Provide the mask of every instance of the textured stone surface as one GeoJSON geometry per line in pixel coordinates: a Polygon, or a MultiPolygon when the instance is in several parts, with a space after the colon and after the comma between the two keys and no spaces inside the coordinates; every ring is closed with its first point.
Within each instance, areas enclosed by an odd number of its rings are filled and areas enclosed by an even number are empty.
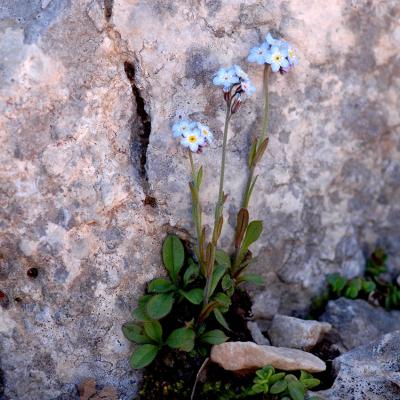
{"type": "Polygon", "coordinates": [[[268,338],[264,336],[264,335],[261,330],[261,329],[256,321],[248,321],[247,324],[247,328],[250,332],[252,338],[255,343],[261,345],[269,345],[271,344],[268,338]]]}
{"type": "Polygon", "coordinates": [[[305,370],[311,372],[320,372],[326,369],[325,363],[317,357],[309,353],[300,350],[256,344],[252,342],[229,342],[218,345],[213,345],[210,358],[213,362],[217,363],[226,370],[235,371],[260,368],[266,365],[271,365],[275,368],[287,371],[298,370],[305,370]]]}
{"type": "Polygon", "coordinates": [[[400,329],[400,311],[387,311],[380,307],[376,307],[363,300],[353,300],[342,298],[333,301],[329,301],[325,313],[321,316],[320,320],[332,324],[332,330],[329,336],[329,341],[339,350],[343,352],[368,343],[375,340],[384,334],[400,329]]]}
{"type": "Polygon", "coordinates": [[[392,400],[400,398],[399,376],[400,366],[399,353],[400,355],[400,330],[383,336],[376,341],[367,345],[362,346],[344,354],[334,360],[333,367],[337,374],[334,384],[329,390],[316,393],[326,400],[392,400]]]}
{"type": "Polygon", "coordinates": [[[1,364],[4,374],[6,399],[72,399],[79,398],[76,386],[84,377],[92,376],[103,383],[117,387],[122,399],[132,398],[136,391],[138,375],[129,368],[128,357],[131,346],[122,336],[120,325],[130,317],[130,312],[146,281],[153,277],[160,265],[159,250],[163,220],[154,209],[143,204],[145,196],[137,162],[133,157],[136,144],[136,104],[123,65],[128,57],[127,51],[114,30],[105,27],[104,11],[97,2],[67,1],[53,0],[43,9],[40,1],[1,1],[0,11],[4,18],[0,26],[0,143],[0,182],[0,288],[9,299],[0,310],[1,364]],[[96,7],[104,26],[94,24],[88,15],[96,7]],[[36,279],[27,275],[30,268],[36,268],[38,273],[36,279]]]}
{"type": "MultiPolygon", "coordinates": [[[[185,115],[207,123],[215,130],[216,143],[195,161],[205,165],[203,198],[207,225],[211,220],[224,111],[221,93],[211,86],[211,75],[222,65],[242,63],[260,90],[262,69],[243,61],[250,47],[259,43],[270,28],[294,43],[302,60],[296,71],[286,76],[273,76],[271,84],[271,141],[251,207],[251,217],[264,219],[266,230],[254,251],[260,255],[256,268],[268,279],[264,298],[278,298],[275,309],[285,313],[305,311],[310,293],[316,291],[327,273],[339,270],[351,276],[363,269],[363,252],[379,238],[393,256],[399,253],[400,224],[399,61],[397,52],[399,5],[398,0],[357,1],[337,0],[330,2],[235,0],[231,1],[123,0],[1,0],[0,5],[0,257],[0,290],[7,294],[1,309],[1,365],[4,372],[6,399],[72,399],[78,396],[76,384],[89,375],[117,388],[122,399],[130,399],[136,391],[138,375],[130,370],[127,360],[131,348],[119,332],[145,282],[159,272],[159,243],[167,228],[184,233],[193,229],[189,222],[188,167],[186,156],[169,134],[171,121],[185,115]],[[27,277],[29,268],[38,268],[38,278],[27,277]]],[[[246,153],[253,134],[260,129],[261,91],[234,117],[230,134],[226,191],[232,203],[227,209],[222,245],[228,249],[245,173],[246,153]]],[[[391,268],[399,268],[397,258],[391,257],[391,268]]]]}
{"type": "Polygon", "coordinates": [[[294,348],[305,350],[307,351],[311,349],[322,339],[325,334],[331,330],[331,324],[324,322],[320,322],[312,320],[305,320],[278,314],[273,318],[271,326],[268,331],[268,334],[274,346],[294,348]]]}
{"type": "MultiPolygon", "coordinates": [[[[287,289],[288,297],[316,290],[323,281],[325,273],[340,270],[353,277],[364,267],[363,248],[374,245],[379,237],[394,255],[398,254],[400,233],[399,222],[400,114],[397,105],[399,93],[398,86],[399,60],[394,49],[399,34],[397,22],[400,6],[396,0],[374,2],[373,8],[367,0],[354,2],[335,0],[326,5],[316,1],[305,4],[299,1],[259,1],[155,2],[115,1],[112,19],[130,47],[139,51],[144,91],[152,118],[152,131],[148,153],[148,173],[151,186],[164,212],[170,216],[171,222],[189,229],[189,196],[186,184],[189,173],[187,158],[169,134],[172,120],[188,116],[208,123],[216,133],[216,143],[195,161],[206,165],[203,195],[208,224],[213,218],[212,200],[216,197],[216,177],[219,169],[215,167],[220,151],[224,112],[221,94],[211,83],[211,75],[222,65],[240,62],[249,72],[260,90],[262,69],[244,61],[250,46],[260,42],[266,30],[275,29],[298,48],[301,62],[294,72],[286,76],[274,75],[271,82],[271,139],[268,152],[260,168],[259,189],[251,202],[251,215],[264,220],[266,229],[255,251],[261,252],[257,266],[258,272],[272,271],[287,289]]],[[[227,192],[232,203],[227,209],[228,215],[222,242],[228,248],[245,177],[246,154],[252,134],[260,129],[261,90],[257,96],[246,103],[240,114],[233,118],[229,141],[227,192]]],[[[295,304],[300,310],[306,306],[304,299],[295,304]]]]}

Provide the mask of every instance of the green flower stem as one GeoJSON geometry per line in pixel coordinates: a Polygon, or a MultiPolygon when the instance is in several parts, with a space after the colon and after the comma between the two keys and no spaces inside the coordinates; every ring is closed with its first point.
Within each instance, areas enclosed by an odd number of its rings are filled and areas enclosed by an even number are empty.
{"type": "Polygon", "coordinates": [[[262,131],[259,143],[263,141],[267,136],[269,117],[269,78],[271,69],[269,64],[265,64],[263,80],[264,100],[264,107],[263,120],[262,131]]]}
{"type": "MultiPolygon", "coordinates": [[[[257,142],[257,148],[268,136],[269,109],[269,78],[271,69],[269,64],[265,64],[264,72],[263,77],[264,103],[264,107],[262,127],[262,131],[260,136],[257,142]]],[[[250,167],[242,204],[242,208],[248,208],[249,203],[252,192],[252,187],[253,181],[256,164],[257,163],[253,162],[250,167]]]]}
{"type": "Polygon", "coordinates": [[[218,240],[218,228],[219,222],[222,216],[224,203],[224,180],[225,172],[226,156],[226,152],[228,133],[229,122],[232,115],[231,110],[231,101],[227,101],[227,108],[224,129],[222,150],[222,154],[219,185],[218,198],[215,209],[215,214],[213,231],[210,249],[210,254],[208,262],[209,267],[207,273],[207,277],[204,295],[204,303],[205,307],[208,304],[210,296],[211,284],[215,260],[216,249],[218,240]]]}
{"type": "MultiPolygon", "coordinates": [[[[269,64],[265,64],[263,79],[264,101],[264,106],[262,126],[262,131],[260,136],[257,140],[256,150],[258,150],[265,139],[268,139],[269,106],[269,78],[271,69],[269,64]]],[[[250,200],[257,177],[258,176],[254,177],[255,169],[258,161],[253,159],[249,167],[249,171],[246,185],[244,193],[241,207],[247,209],[249,205],[250,200]]],[[[239,267],[239,261],[240,247],[235,251],[234,264],[233,262],[232,273],[239,267]]]]}
{"type": "Polygon", "coordinates": [[[200,242],[202,227],[202,212],[201,205],[199,197],[199,193],[200,187],[198,186],[196,172],[193,159],[192,153],[190,149],[188,151],[191,168],[193,189],[195,192],[194,196],[192,192],[192,215],[195,226],[197,238],[197,244],[196,255],[199,261],[200,269],[203,270],[203,258],[201,249],[200,242]]]}

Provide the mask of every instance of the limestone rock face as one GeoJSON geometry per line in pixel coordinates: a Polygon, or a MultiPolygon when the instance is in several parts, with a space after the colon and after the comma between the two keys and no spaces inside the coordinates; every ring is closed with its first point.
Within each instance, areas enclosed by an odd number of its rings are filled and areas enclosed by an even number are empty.
{"type": "Polygon", "coordinates": [[[330,335],[329,339],[339,351],[343,352],[368,343],[373,341],[385,334],[396,330],[400,330],[400,311],[393,310],[389,312],[380,307],[375,307],[363,300],[353,300],[342,298],[333,301],[329,301],[325,313],[321,316],[320,320],[330,323],[333,329],[330,335]]]}
{"type": "Polygon", "coordinates": [[[217,363],[223,368],[230,371],[236,371],[261,368],[267,365],[271,365],[275,368],[286,371],[303,370],[310,372],[320,372],[326,369],[325,363],[317,357],[309,353],[300,350],[281,347],[277,347],[265,345],[259,345],[252,342],[229,342],[213,346],[210,357],[213,362],[217,363]]]}
{"type": "Polygon", "coordinates": [[[212,221],[224,112],[221,91],[212,86],[211,77],[219,67],[239,63],[249,72],[259,90],[234,117],[230,131],[226,191],[229,197],[221,246],[228,249],[246,172],[247,151],[253,135],[260,130],[262,68],[245,62],[249,48],[261,42],[269,29],[293,43],[302,62],[287,76],[274,75],[271,81],[270,142],[250,208],[251,217],[264,220],[265,229],[261,242],[251,250],[260,257],[254,268],[268,278],[265,293],[271,292],[277,311],[305,310],[310,292],[315,292],[327,273],[340,270],[351,276],[360,272],[365,261],[361,249],[374,244],[378,237],[392,254],[398,254],[400,239],[400,134],[399,92],[398,21],[400,6],[397,0],[357,1],[336,0],[323,4],[319,2],[239,0],[228,1],[160,0],[2,0],[0,7],[0,286],[0,321],[1,367],[4,373],[6,399],[73,399],[78,396],[76,385],[88,376],[118,389],[120,399],[130,399],[136,394],[138,374],[129,369],[128,356],[133,347],[121,336],[120,325],[127,320],[144,283],[160,272],[159,246],[166,231],[179,232],[188,239],[191,231],[188,187],[189,171],[187,157],[170,135],[171,122],[182,116],[205,122],[214,130],[216,142],[194,161],[206,168],[202,195],[207,226],[212,221]]]}
{"type": "Polygon", "coordinates": [[[273,345],[276,346],[293,348],[305,350],[310,350],[320,341],[325,334],[331,330],[331,324],[324,322],[320,322],[312,320],[304,320],[288,316],[277,314],[272,321],[271,327],[267,331],[273,345]]]}
{"type": "Polygon", "coordinates": [[[399,374],[400,366],[399,358],[400,346],[400,331],[396,331],[383,336],[374,342],[354,349],[342,355],[334,360],[333,367],[337,374],[338,374],[331,389],[316,393],[326,400],[346,400],[350,399],[357,400],[391,400],[400,398],[399,374]]]}

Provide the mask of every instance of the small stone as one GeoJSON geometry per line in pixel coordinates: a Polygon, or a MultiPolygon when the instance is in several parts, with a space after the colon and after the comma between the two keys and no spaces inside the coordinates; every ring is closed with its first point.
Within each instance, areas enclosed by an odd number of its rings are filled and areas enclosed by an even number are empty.
{"type": "Polygon", "coordinates": [[[400,312],[396,310],[391,311],[387,311],[381,307],[376,307],[361,299],[353,300],[342,298],[333,301],[329,301],[326,309],[320,320],[332,324],[332,329],[329,340],[333,342],[342,353],[375,340],[382,335],[396,330],[400,330],[400,312]]]}
{"type": "Polygon", "coordinates": [[[219,365],[226,370],[233,371],[262,368],[266,365],[271,365],[275,368],[286,371],[303,370],[310,372],[320,372],[326,369],[324,361],[309,353],[299,350],[280,347],[258,345],[252,342],[229,342],[213,346],[211,352],[211,360],[219,365]]]}
{"type": "Polygon", "coordinates": [[[247,327],[255,343],[261,345],[269,345],[271,344],[269,340],[264,336],[257,322],[253,321],[248,321],[247,323],[247,327]]]}
{"type": "Polygon", "coordinates": [[[313,348],[322,338],[325,334],[331,330],[331,324],[324,322],[320,322],[312,320],[304,320],[297,318],[278,314],[273,318],[271,328],[267,331],[273,345],[276,346],[292,348],[305,350],[307,351],[313,348]]]}
{"type": "Polygon", "coordinates": [[[389,400],[400,399],[399,374],[400,331],[396,331],[380,337],[377,341],[356,348],[336,358],[333,363],[333,368],[337,375],[333,385],[330,389],[316,393],[316,395],[326,400],[389,400]]]}

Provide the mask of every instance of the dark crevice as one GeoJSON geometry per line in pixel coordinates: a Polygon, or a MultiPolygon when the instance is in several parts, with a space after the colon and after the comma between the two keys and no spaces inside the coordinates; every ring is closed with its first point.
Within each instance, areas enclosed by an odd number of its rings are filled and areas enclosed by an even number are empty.
{"type": "MultiPolygon", "coordinates": [[[[147,150],[149,142],[149,138],[151,133],[151,119],[149,114],[146,110],[146,105],[140,89],[137,84],[136,75],[136,68],[133,63],[126,61],[124,65],[126,75],[131,84],[132,91],[136,105],[136,113],[139,120],[139,126],[133,126],[131,141],[131,155],[134,165],[139,165],[139,175],[142,181],[144,192],[150,198],[148,191],[148,179],[146,167],[147,159],[147,150]]],[[[150,205],[155,206],[156,202],[154,198],[150,205]]]]}
{"type": "Polygon", "coordinates": [[[114,0],[104,0],[104,15],[107,21],[108,21],[111,19],[113,7],[114,0]]]}

